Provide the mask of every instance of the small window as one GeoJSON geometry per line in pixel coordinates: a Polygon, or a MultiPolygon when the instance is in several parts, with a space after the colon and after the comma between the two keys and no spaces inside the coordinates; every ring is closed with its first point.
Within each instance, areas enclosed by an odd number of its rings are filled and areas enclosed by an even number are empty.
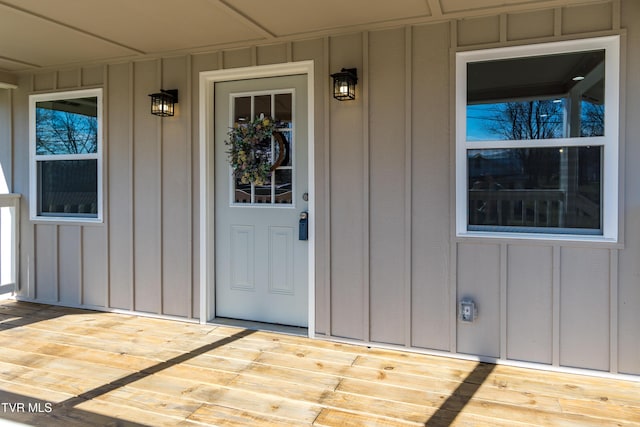
{"type": "Polygon", "coordinates": [[[101,158],[102,148],[102,89],[88,90],[30,96],[31,207],[31,218],[70,221],[87,221],[98,222],[102,220],[101,158]]]}
{"type": "Polygon", "coordinates": [[[457,235],[462,236],[487,236],[605,240],[616,241],[618,232],[618,153],[619,45],[617,36],[603,38],[457,53],[457,106],[456,171],[457,235]]]}

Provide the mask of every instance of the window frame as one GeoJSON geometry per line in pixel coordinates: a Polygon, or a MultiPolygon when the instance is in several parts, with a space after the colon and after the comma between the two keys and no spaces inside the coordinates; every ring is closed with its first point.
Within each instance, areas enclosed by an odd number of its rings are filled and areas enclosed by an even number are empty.
{"type": "Polygon", "coordinates": [[[31,221],[54,222],[89,223],[103,223],[103,111],[103,88],[98,88],[29,95],[29,170],[30,184],[29,188],[30,198],[30,217],[31,221]],[[45,155],[36,153],[36,106],[38,102],[84,98],[96,97],[97,103],[97,149],[95,153],[75,154],[54,154],[45,155]],[[96,160],[97,201],[97,214],[93,216],[83,216],[78,214],[68,215],[61,213],[55,213],[44,215],[38,213],[38,202],[40,196],[38,177],[38,162],[49,161],[64,161],[66,160],[96,160]]]}
{"type": "Polygon", "coordinates": [[[619,102],[620,80],[620,36],[606,36],[602,37],[468,51],[456,52],[456,95],[455,99],[456,141],[456,190],[456,237],[472,237],[607,242],[616,243],[619,238],[619,175],[619,102]],[[604,136],[590,137],[572,137],[531,140],[503,140],[467,141],[467,63],[531,57],[586,51],[605,50],[605,104],[606,108],[604,130],[604,136]],[[520,148],[529,147],[578,147],[587,145],[603,147],[602,178],[602,232],[597,234],[565,233],[542,230],[528,232],[499,230],[469,230],[468,205],[468,172],[467,150],[474,149],[520,148]]]}

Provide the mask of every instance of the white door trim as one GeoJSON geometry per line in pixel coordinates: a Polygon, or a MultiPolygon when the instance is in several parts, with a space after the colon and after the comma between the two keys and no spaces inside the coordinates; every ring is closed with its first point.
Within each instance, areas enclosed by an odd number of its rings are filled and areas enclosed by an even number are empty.
{"type": "Polygon", "coordinates": [[[308,147],[308,181],[309,195],[308,206],[309,214],[308,287],[308,335],[313,338],[315,329],[315,217],[314,144],[314,61],[302,61],[289,63],[239,68],[200,72],[199,79],[199,180],[200,190],[199,205],[200,249],[199,255],[200,265],[199,277],[200,289],[200,323],[204,324],[215,316],[215,295],[213,291],[215,284],[215,198],[213,193],[215,172],[214,167],[214,87],[216,82],[303,74],[307,75],[308,147]]]}

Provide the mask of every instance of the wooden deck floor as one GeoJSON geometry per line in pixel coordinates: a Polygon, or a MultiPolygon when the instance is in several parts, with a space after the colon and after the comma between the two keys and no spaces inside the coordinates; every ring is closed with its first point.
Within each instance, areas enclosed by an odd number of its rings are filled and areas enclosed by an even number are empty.
{"type": "Polygon", "coordinates": [[[0,302],[0,425],[9,420],[20,424],[46,426],[263,426],[451,426],[640,426],[640,383],[553,373],[348,345],[268,332],[259,332],[232,327],[194,324],[9,301],[0,302]]]}

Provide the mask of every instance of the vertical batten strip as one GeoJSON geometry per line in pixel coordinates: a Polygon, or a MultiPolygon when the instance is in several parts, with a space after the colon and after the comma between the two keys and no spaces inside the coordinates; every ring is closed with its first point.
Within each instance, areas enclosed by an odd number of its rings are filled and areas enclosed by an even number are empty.
{"type": "Polygon", "coordinates": [[[293,43],[291,42],[287,42],[286,45],[286,61],[289,62],[293,62],[293,43]]]}
{"type": "Polygon", "coordinates": [[[369,32],[362,32],[362,63],[363,65],[362,76],[359,80],[362,84],[362,120],[363,168],[363,250],[363,265],[362,269],[363,275],[363,340],[369,343],[371,333],[370,328],[371,324],[370,317],[370,234],[370,197],[369,193],[370,189],[370,143],[369,120],[369,80],[368,76],[369,66],[369,32]]]}
{"type": "Polygon", "coordinates": [[[560,327],[561,293],[560,287],[561,287],[560,279],[561,271],[561,247],[557,244],[553,246],[552,279],[552,320],[552,366],[560,366],[560,327]]]}
{"type": "Polygon", "coordinates": [[[562,35],[562,8],[559,7],[554,9],[554,36],[558,37],[562,35]]]}
{"type": "Polygon", "coordinates": [[[618,321],[619,317],[618,308],[618,281],[619,253],[617,249],[610,249],[610,265],[609,269],[610,283],[610,311],[609,315],[610,319],[610,359],[609,363],[610,373],[617,374],[619,369],[618,364],[618,321]]]}
{"type": "Polygon", "coordinates": [[[405,339],[404,337],[405,346],[409,347],[412,343],[412,171],[412,108],[413,100],[412,96],[413,76],[413,27],[409,26],[405,29],[405,99],[404,112],[405,124],[405,139],[404,143],[405,147],[405,181],[404,196],[405,200],[404,213],[404,251],[405,299],[405,339]]]}
{"type": "Polygon", "coordinates": [[[500,291],[499,302],[500,311],[499,315],[500,323],[500,336],[499,341],[500,345],[499,354],[500,359],[507,359],[507,295],[508,291],[507,287],[508,273],[508,245],[505,243],[500,243],[500,263],[499,268],[500,280],[499,293],[500,291]]]}
{"type": "MultiPolygon", "coordinates": [[[[37,290],[36,261],[35,257],[36,247],[36,225],[30,221],[29,214],[29,208],[23,210],[27,220],[22,222],[27,225],[28,235],[26,236],[27,233],[21,233],[21,238],[30,243],[26,250],[27,254],[27,269],[26,273],[27,283],[27,296],[33,299],[37,299],[37,290]]],[[[29,93],[33,93],[35,86],[35,74],[31,74],[29,81],[30,86],[29,93]]],[[[31,174],[27,173],[27,181],[26,188],[28,189],[30,184],[28,182],[31,174]]],[[[30,156],[29,157],[29,162],[33,162],[30,156]]],[[[30,140],[28,144],[32,144],[30,140]]]]}
{"type": "Polygon", "coordinates": [[[612,29],[618,32],[621,28],[621,7],[620,0],[613,0],[612,5],[612,29]]]}
{"type": "MultiPolygon", "coordinates": [[[[164,228],[163,215],[163,148],[164,141],[163,128],[163,120],[157,120],[158,150],[158,201],[157,208],[159,224],[159,261],[158,268],[159,280],[158,307],[157,314],[164,314],[164,267],[164,237],[163,232],[164,228]]],[[[157,60],[157,87],[163,88],[163,58],[157,60]]]]}
{"type": "Polygon", "coordinates": [[[128,134],[129,160],[129,179],[130,183],[129,201],[130,211],[129,222],[130,238],[129,242],[130,258],[130,300],[131,310],[135,310],[136,305],[135,296],[135,290],[136,286],[135,279],[135,272],[136,268],[135,257],[135,234],[134,230],[135,224],[135,174],[135,169],[134,164],[135,158],[134,143],[135,145],[134,128],[135,119],[134,100],[134,74],[135,70],[133,62],[129,62],[129,73],[129,107],[129,130],[128,134]]]}
{"type": "MultiPolygon", "coordinates": [[[[60,265],[61,261],[60,256],[60,227],[57,223],[53,225],[54,231],[53,236],[54,240],[53,249],[53,259],[57,261],[53,264],[55,268],[55,272],[53,274],[54,279],[55,277],[55,282],[54,286],[55,290],[55,294],[54,301],[60,302],[60,265]]],[[[82,229],[81,225],[79,229],[82,229]]]]}
{"type": "MultiPolygon", "coordinates": [[[[191,236],[194,234],[193,213],[193,206],[194,202],[193,195],[193,185],[192,180],[193,176],[192,167],[192,148],[193,146],[191,121],[185,127],[186,149],[186,173],[187,197],[189,201],[186,207],[188,213],[186,216],[188,223],[185,228],[191,232],[191,236]]],[[[181,110],[185,111],[184,116],[189,119],[193,118],[192,103],[192,91],[193,87],[192,70],[192,66],[193,60],[192,55],[187,55],[185,59],[186,88],[185,101],[182,105],[181,110]]],[[[187,251],[189,271],[189,284],[187,294],[188,304],[186,318],[193,319],[193,285],[195,277],[193,267],[193,237],[190,236],[187,251]]]]}
{"type": "MultiPolygon", "coordinates": [[[[101,119],[102,123],[102,143],[100,148],[101,152],[101,172],[102,194],[102,209],[103,221],[105,228],[104,239],[106,259],[105,260],[106,275],[105,282],[104,307],[110,307],[110,289],[111,285],[110,274],[110,251],[109,214],[109,185],[108,174],[109,168],[108,153],[108,146],[110,145],[105,142],[109,140],[108,126],[109,108],[109,96],[107,95],[109,90],[109,69],[107,65],[103,65],[103,78],[102,115],[101,119]]],[[[79,80],[81,80],[81,73],[79,72],[79,80]]],[[[82,264],[80,269],[83,269],[82,264]]]]}
{"type": "MultiPolygon", "coordinates": [[[[452,353],[457,353],[457,250],[458,248],[456,238],[456,199],[455,195],[456,185],[456,172],[455,167],[449,167],[449,182],[455,183],[450,188],[449,204],[450,218],[455,218],[450,223],[450,257],[449,274],[450,278],[449,283],[449,318],[450,322],[449,333],[449,348],[452,353]]],[[[458,40],[457,34],[458,28],[457,20],[450,21],[450,47],[449,74],[450,100],[456,100],[456,58],[455,53],[457,48],[458,40]]],[[[456,103],[451,101],[449,114],[451,127],[454,131],[450,133],[450,159],[456,159],[456,137],[455,133],[456,125],[456,103]]]]}
{"type": "Polygon", "coordinates": [[[80,226],[79,231],[79,251],[80,249],[79,266],[80,283],[79,290],[79,300],[81,305],[85,305],[84,296],[84,252],[84,228],[80,226]]]}
{"type": "Polygon", "coordinates": [[[502,13],[499,17],[499,34],[500,42],[505,44],[508,40],[508,16],[506,13],[502,13]]]}
{"type": "Polygon", "coordinates": [[[325,298],[324,305],[325,309],[324,316],[324,333],[328,335],[332,335],[331,300],[331,288],[332,284],[331,275],[331,171],[331,133],[330,98],[327,94],[329,90],[330,58],[329,38],[324,36],[323,43],[323,52],[322,93],[324,117],[323,139],[324,157],[324,190],[325,198],[324,202],[325,232],[325,246],[324,250],[325,262],[325,298]]]}

